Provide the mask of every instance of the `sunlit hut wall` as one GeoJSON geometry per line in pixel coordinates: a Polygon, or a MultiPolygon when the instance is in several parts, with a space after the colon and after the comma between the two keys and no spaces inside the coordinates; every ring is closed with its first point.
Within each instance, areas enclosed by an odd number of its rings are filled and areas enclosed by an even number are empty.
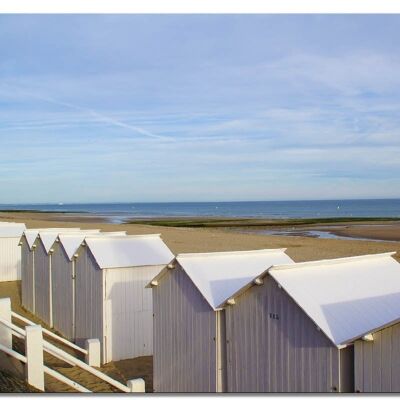
{"type": "Polygon", "coordinates": [[[250,282],[268,267],[275,263],[287,263],[294,262],[285,253],[285,249],[213,253],[185,254],[178,255],[174,261],[153,278],[148,287],[152,287],[154,320],[153,339],[154,350],[153,361],[153,384],[155,392],[226,392],[226,371],[225,316],[222,304],[231,302],[231,297],[244,285],[250,282]]]}
{"type": "Polygon", "coordinates": [[[0,281],[15,281],[21,279],[21,250],[18,246],[20,238],[26,227],[24,223],[10,223],[2,222],[0,225],[0,281]]]}
{"type": "Polygon", "coordinates": [[[375,382],[387,381],[394,372],[399,373],[398,360],[400,356],[400,339],[398,326],[373,334],[400,318],[399,300],[400,296],[400,265],[389,254],[372,255],[278,266],[273,267],[259,276],[256,284],[245,286],[235,297],[235,303],[226,307],[226,327],[228,368],[227,373],[227,387],[229,392],[348,392],[376,389],[383,391],[400,390],[398,380],[375,387],[375,382]],[[381,352],[387,353],[390,349],[394,351],[392,359],[381,357],[381,352]],[[386,347],[380,347],[384,336],[386,340],[386,347]],[[379,337],[377,341],[369,341],[379,337]]]}
{"type": "Polygon", "coordinates": [[[72,232],[63,234],[69,239],[64,240],[64,246],[60,242],[60,238],[62,234],[59,234],[52,246],[51,265],[51,289],[52,293],[51,297],[52,301],[52,327],[69,339],[73,339],[73,299],[72,292],[73,270],[66,262],[69,258],[69,253],[73,258],[73,254],[83,241],[86,235],[98,234],[101,230],[85,230],[87,231],[72,232]]]}
{"type": "Polygon", "coordinates": [[[59,233],[64,232],[79,231],[79,228],[58,228],[60,229],[48,230],[39,230],[38,234],[32,247],[34,254],[33,272],[31,275],[33,279],[33,283],[34,313],[44,322],[49,326],[52,327],[52,293],[51,286],[52,282],[51,278],[52,256],[52,247],[59,233]]]}
{"type": "Polygon", "coordinates": [[[99,230],[92,231],[85,231],[64,233],[60,234],[53,245],[52,264],[52,294],[53,304],[52,308],[53,312],[53,327],[69,339],[75,339],[75,307],[76,303],[75,298],[75,254],[86,237],[99,235],[118,236],[125,236],[127,232],[99,232],[99,230]]]}
{"type": "Polygon", "coordinates": [[[38,230],[26,229],[23,234],[20,241],[21,251],[21,298],[22,306],[27,310],[33,313],[35,312],[34,301],[34,283],[33,279],[34,267],[34,251],[33,246],[35,241],[38,234],[38,230]]]}
{"type": "MultiPolygon", "coordinates": [[[[21,252],[21,288],[22,306],[27,310],[34,314],[35,313],[34,282],[34,273],[35,249],[37,246],[35,242],[40,230],[38,229],[25,229],[20,240],[21,252]]],[[[42,231],[54,231],[58,233],[61,228],[48,228],[44,229],[39,229],[42,231]]]]}
{"type": "Polygon", "coordinates": [[[160,235],[141,235],[121,237],[95,237],[87,238],[77,252],[75,285],[76,289],[76,340],[78,344],[89,338],[99,338],[102,345],[102,359],[103,363],[152,354],[152,303],[151,292],[145,288],[146,283],[172,260],[174,256],[162,240],[160,235]]]}

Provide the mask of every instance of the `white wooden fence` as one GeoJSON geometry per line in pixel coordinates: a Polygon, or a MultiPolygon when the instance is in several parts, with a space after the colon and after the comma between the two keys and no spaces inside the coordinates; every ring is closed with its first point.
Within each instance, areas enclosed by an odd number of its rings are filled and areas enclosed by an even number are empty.
{"type": "Polygon", "coordinates": [[[32,386],[40,390],[44,391],[44,374],[46,373],[69,386],[80,392],[91,392],[88,389],[73,381],[56,371],[44,365],[43,356],[44,351],[61,360],[73,366],[76,366],[92,374],[102,380],[115,387],[123,392],[145,392],[145,384],[143,378],[130,380],[125,385],[94,368],[94,366],[100,367],[100,343],[98,339],[89,339],[86,343],[86,350],[49,331],[16,313],[11,311],[11,302],[9,298],[4,298],[0,300],[0,350],[13,357],[25,364],[25,371],[26,381],[32,386]],[[47,335],[60,342],[84,354],[86,363],[81,360],[43,339],[43,334],[47,335]],[[12,335],[25,340],[25,356],[12,349],[12,335]],[[25,330],[12,323],[12,317],[16,318],[26,323],[25,330]]]}

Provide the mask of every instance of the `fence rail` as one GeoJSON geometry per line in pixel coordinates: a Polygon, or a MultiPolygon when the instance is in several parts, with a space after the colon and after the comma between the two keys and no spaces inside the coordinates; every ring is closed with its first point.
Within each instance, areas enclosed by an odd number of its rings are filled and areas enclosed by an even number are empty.
{"type": "MultiPolygon", "coordinates": [[[[71,380],[60,373],[52,369],[47,366],[43,365],[44,372],[58,380],[66,384],[76,390],[80,392],[91,392],[91,391],[79,384],[71,380]]],[[[11,334],[17,337],[25,339],[27,334],[24,330],[2,318],[0,318],[0,324],[5,326],[11,330],[11,334]]],[[[14,350],[0,343],[0,350],[20,361],[27,365],[28,358],[14,350]]]]}
{"type": "Polygon", "coordinates": [[[0,345],[0,350],[22,362],[25,363],[27,362],[27,358],[23,355],[1,344],[0,345]]]}
{"type": "Polygon", "coordinates": [[[129,387],[112,378],[107,375],[73,356],[66,352],[58,348],[52,344],[48,342],[44,341],[43,346],[45,351],[51,351],[55,356],[64,361],[73,363],[77,366],[101,379],[120,390],[124,392],[130,392],[129,387]]]}
{"type": "Polygon", "coordinates": [[[71,380],[58,372],[54,370],[53,370],[46,366],[44,366],[44,372],[45,372],[56,379],[66,384],[76,390],[80,392],[87,393],[91,393],[91,391],[77,383],[71,380]]]}
{"type": "MultiPolygon", "coordinates": [[[[48,336],[64,344],[69,347],[70,347],[84,354],[84,355],[88,355],[88,351],[65,339],[46,329],[42,327],[43,333],[48,336]]],[[[12,317],[13,317],[27,324],[32,326],[36,324],[28,319],[12,311],[11,313],[12,317]]]]}
{"type": "Polygon", "coordinates": [[[68,346],[85,354],[86,358],[97,363],[100,355],[96,353],[92,354],[91,348],[97,352],[101,348],[98,339],[90,339],[87,341],[88,345],[88,350],[83,349],[38,325],[16,313],[11,311],[11,303],[9,298],[5,299],[0,299],[0,350],[22,362],[25,363],[27,379],[28,383],[41,390],[44,390],[44,372],[80,392],[90,392],[90,390],[75,382],[56,371],[43,364],[43,353],[44,351],[61,360],[73,366],[79,367],[123,392],[144,392],[144,379],[135,379],[131,380],[125,385],[100,371],[51,343],[43,339],[43,333],[68,346]],[[12,335],[25,340],[26,355],[25,356],[12,349],[12,335]],[[24,329],[12,323],[12,317],[24,322],[28,325],[24,329]]]}

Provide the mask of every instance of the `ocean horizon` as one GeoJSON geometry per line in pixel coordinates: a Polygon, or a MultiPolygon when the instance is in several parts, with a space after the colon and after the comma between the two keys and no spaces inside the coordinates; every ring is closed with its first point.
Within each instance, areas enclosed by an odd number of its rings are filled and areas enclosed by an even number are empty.
{"type": "Polygon", "coordinates": [[[115,222],[122,222],[132,219],[161,218],[211,217],[232,218],[250,218],[283,219],[297,218],[301,219],[312,218],[383,218],[400,218],[400,199],[360,199],[358,200],[298,200],[276,201],[242,201],[220,202],[150,202],[114,203],[35,204],[6,204],[0,205],[0,210],[16,210],[23,211],[27,210],[49,212],[85,213],[109,219],[115,222]]]}

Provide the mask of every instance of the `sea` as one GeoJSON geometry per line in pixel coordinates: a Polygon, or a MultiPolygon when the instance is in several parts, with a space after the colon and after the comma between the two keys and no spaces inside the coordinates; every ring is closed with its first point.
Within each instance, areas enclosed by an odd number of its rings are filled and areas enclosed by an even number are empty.
{"type": "Polygon", "coordinates": [[[312,200],[290,201],[243,201],[221,202],[179,202],[157,203],[109,203],[77,204],[6,204],[0,205],[0,210],[28,210],[62,212],[85,213],[106,218],[113,222],[123,222],[132,219],[167,218],[200,217],[285,219],[292,218],[327,218],[350,217],[371,217],[400,218],[400,199],[364,199],[360,200],[312,200]]]}

